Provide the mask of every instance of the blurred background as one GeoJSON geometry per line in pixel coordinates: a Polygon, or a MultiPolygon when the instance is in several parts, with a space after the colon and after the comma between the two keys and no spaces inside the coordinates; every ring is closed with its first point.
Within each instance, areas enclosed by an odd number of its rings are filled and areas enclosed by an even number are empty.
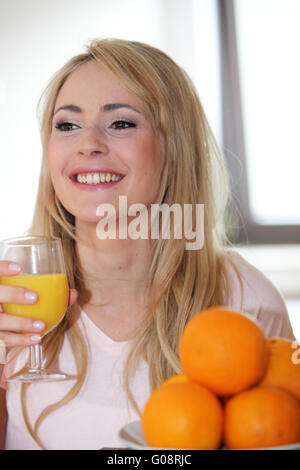
{"type": "Polygon", "coordinates": [[[300,153],[298,142],[300,65],[298,57],[300,9],[300,0],[140,0],[29,0],[25,2],[0,0],[0,177],[0,201],[1,208],[0,239],[22,234],[29,228],[37,189],[41,158],[41,149],[36,108],[39,97],[51,76],[72,56],[84,51],[84,47],[91,39],[113,37],[146,42],[162,49],[186,69],[194,82],[211,125],[226,159],[231,178],[232,194],[228,224],[228,234],[236,249],[250,262],[265,273],[277,287],[286,301],[296,337],[300,341],[300,153]]]}

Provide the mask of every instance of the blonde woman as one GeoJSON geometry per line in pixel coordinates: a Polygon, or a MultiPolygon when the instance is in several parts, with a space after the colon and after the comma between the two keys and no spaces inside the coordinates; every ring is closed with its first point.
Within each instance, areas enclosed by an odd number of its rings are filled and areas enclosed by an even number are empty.
{"type": "MultiPolygon", "coordinates": [[[[23,350],[12,360],[13,349],[40,340],[34,332],[43,327],[38,319],[23,319],[0,313],[0,336],[9,351],[1,382],[1,410],[2,440],[7,449],[96,449],[122,446],[118,436],[119,429],[127,423],[137,419],[152,390],[172,374],[179,372],[178,345],[184,326],[192,315],[210,306],[227,305],[251,314],[260,322],[267,336],[277,335],[294,338],[284,302],[275,288],[261,273],[228,247],[224,229],[224,220],[229,194],[226,170],[193,85],[185,72],[163,52],[142,43],[119,40],[91,41],[86,53],[74,57],[52,78],[41,100],[41,134],[44,152],[38,195],[31,233],[35,235],[54,235],[62,238],[71,292],[70,305],[63,322],[43,339],[49,370],[54,365],[69,376],[62,382],[25,384],[7,383],[5,378],[23,368],[28,354],[23,350]],[[108,204],[115,208],[117,229],[121,221],[119,205],[120,197],[126,198],[127,207],[142,203],[149,221],[152,204],[204,205],[204,241],[200,249],[186,249],[186,237],[121,237],[102,239],[99,235],[99,205],[108,204]]],[[[26,301],[24,289],[0,286],[0,302],[35,302],[34,293],[28,293],[26,301]]],[[[19,271],[10,271],[8,263],[0,262],[0,275],[17,275],[19,271]]],[[[128,214],[128,224],[135,218],[128,214]]]]}

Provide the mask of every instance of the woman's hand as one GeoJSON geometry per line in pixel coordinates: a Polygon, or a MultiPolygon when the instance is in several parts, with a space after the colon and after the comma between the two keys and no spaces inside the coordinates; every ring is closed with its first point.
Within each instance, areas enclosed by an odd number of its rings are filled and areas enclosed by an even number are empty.
{"type": "MultiPolygon", "coordinates": [[[[2,308],[1,303],[9,303],[29,305],[36,303],[38,296],[36,292],[17,286],[0,285],[0,339],[5,345],[7,349],[18,346],[27,346],[39,343],[41,340],[40,332],[42,332],[46,326],[44,322],[36,318],[26,318],[5,313],[2,308]]],[[[21,267],[10,261],[0,261],[0,276],[15,276],[21,271],[21,267]]],[[[73,289],[70,289],[68,306],[71,306],[77,299],[77,291],[73,289]]]]}

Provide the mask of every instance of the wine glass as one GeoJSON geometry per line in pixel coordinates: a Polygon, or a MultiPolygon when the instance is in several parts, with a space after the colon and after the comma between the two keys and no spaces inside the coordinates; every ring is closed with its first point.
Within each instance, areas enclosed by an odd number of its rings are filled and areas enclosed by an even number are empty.
{"type": "MultiPolygon", "coordinates": [[[[69,290],[68,285],[61,241],[58,237],[52,237],[33,236],[29,237],[18,237],[5,240],[0,242],[0,259],[16,262],[22,266],[20,275],[0,277],[0,284],[20,286],[38,293],[38,301],[32,305],[27,305],[8,303],[2,303],[3,312],[24,317],[36,318],[45,322],[46,327],[40,335],[44,336],[57,326],[64,316],[68,303],[69,290]]],[[[8,382],[28,382],[62,380],[66,378],[66,374],[56,373],[47,374],[44,368],[43,352],[41,343],[29,346],[29,364],[27,373],[7,378],[8,382]]]]}

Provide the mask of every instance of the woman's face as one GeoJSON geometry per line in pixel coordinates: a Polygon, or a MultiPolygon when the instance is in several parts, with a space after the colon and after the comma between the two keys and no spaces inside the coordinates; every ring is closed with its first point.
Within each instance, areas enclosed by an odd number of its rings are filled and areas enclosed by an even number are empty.
{"type": "Polygon", "coordinates": [[[87,222],[97,222],[96,210],[100,203],[111,203],[118,209],[119,196],[127,196],[127,207],[136,202],[149,206],[155,199],[158,192],[163,162],[159,133],[153,129],[150,115],[146,105],[133,93],[128,90],[112,75],[103,69],[93,60],[77,68],[68,78],[62,87],[56,101],[50,139],[48,145],[48,159],[51,177],[57,196],[65,208],[78,219],[87,222]]]}

